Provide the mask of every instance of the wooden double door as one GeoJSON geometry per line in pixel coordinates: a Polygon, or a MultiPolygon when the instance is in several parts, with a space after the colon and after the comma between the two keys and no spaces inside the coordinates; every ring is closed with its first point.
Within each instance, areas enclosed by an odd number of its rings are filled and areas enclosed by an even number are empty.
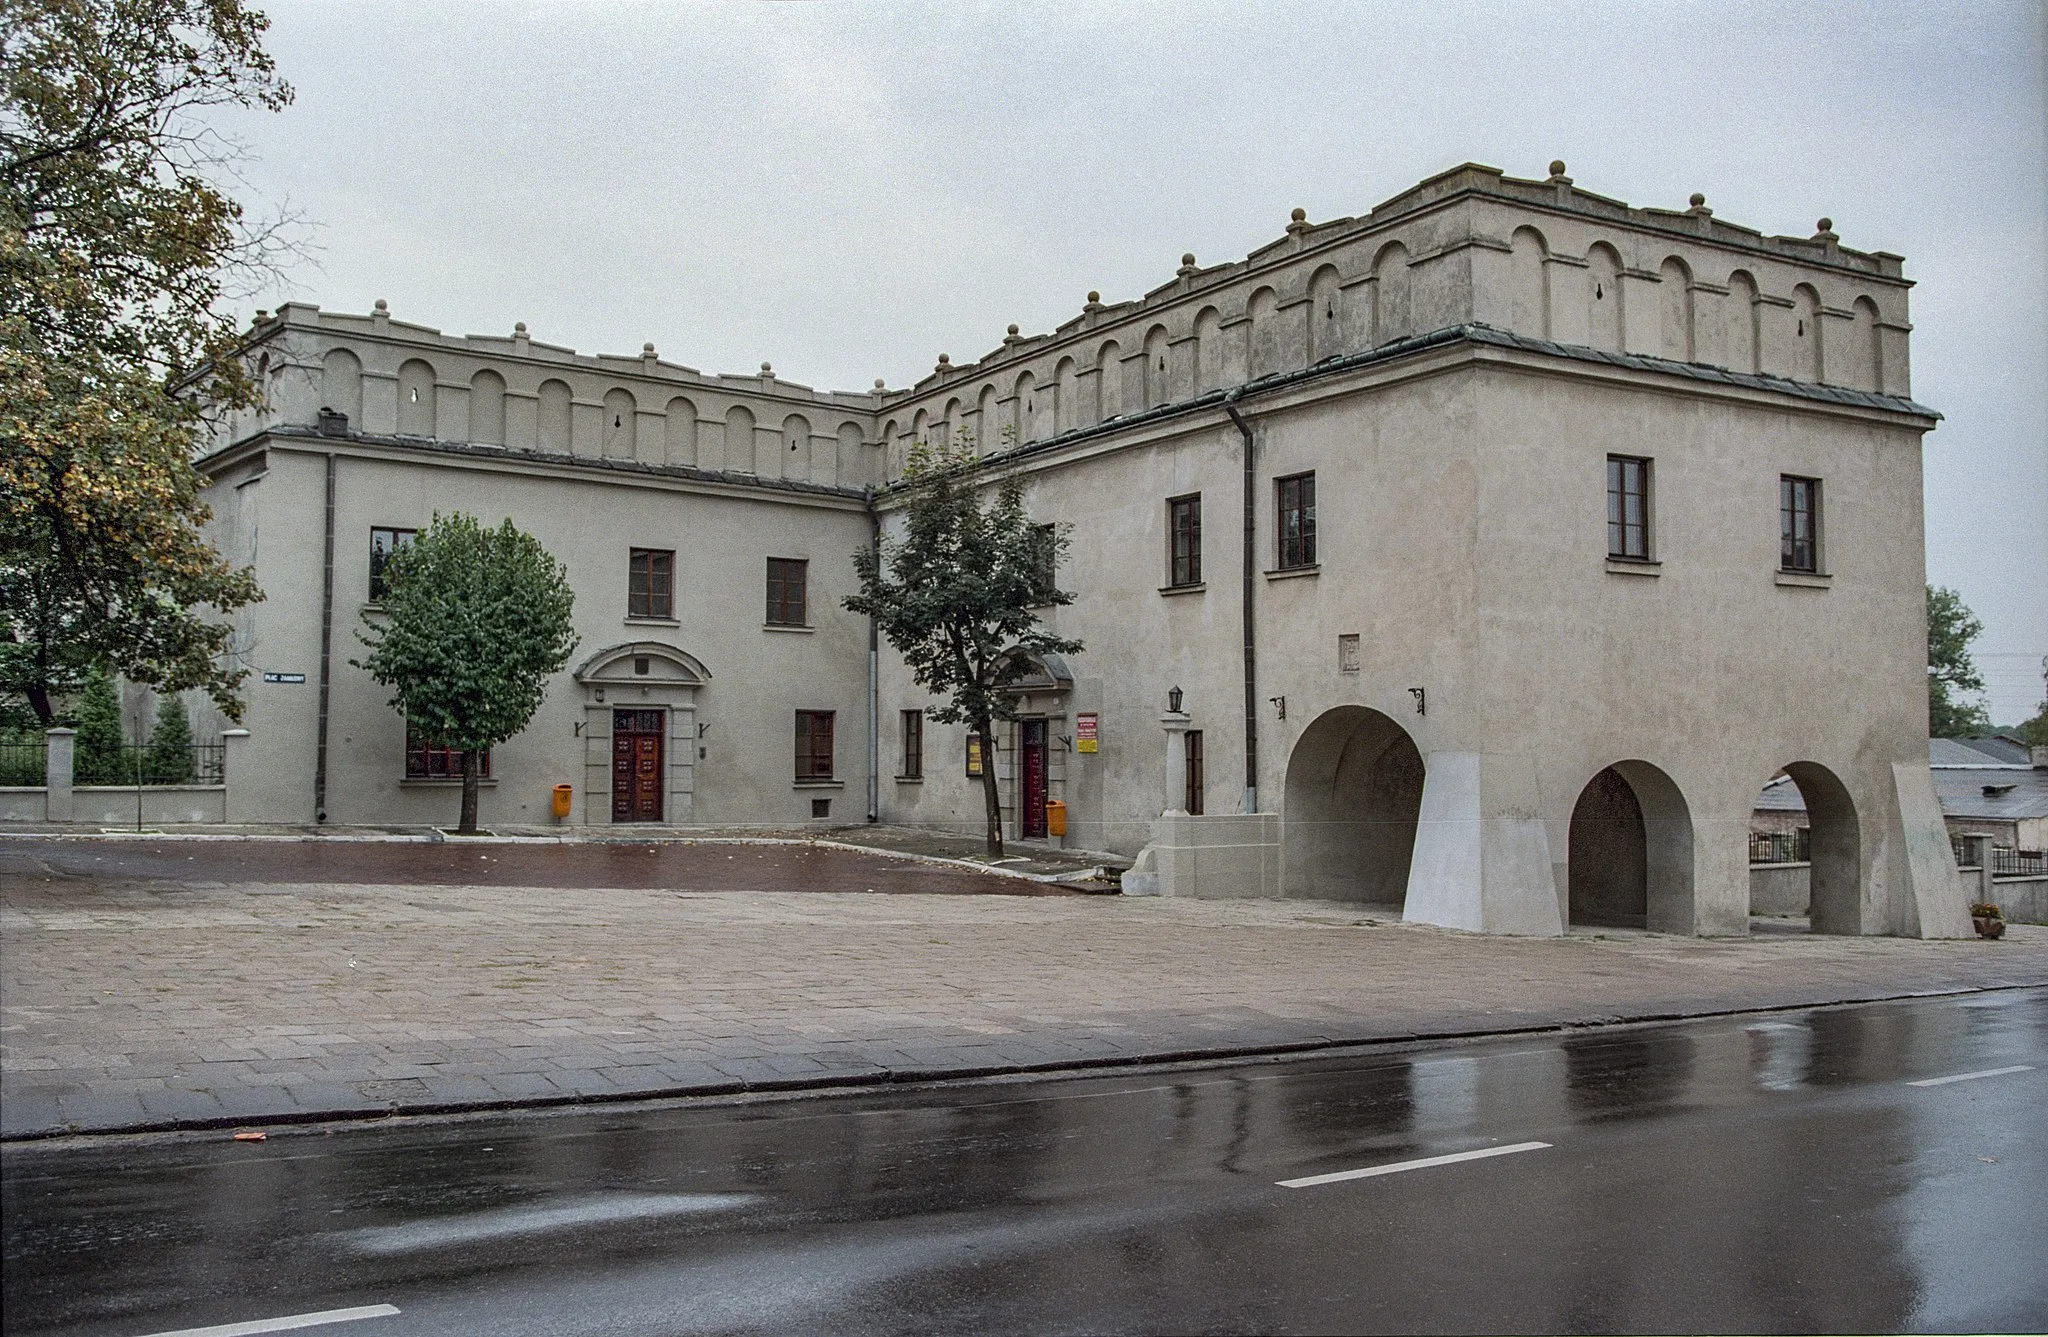
{"type": "Polygon", "coordinates": [[[1048,721],[1041,719],[1021,721],[1022,791],[1021,833],[1025,839],[1044,839],[1048,833],[1047,809],[1048,789],[1048,721]]]}
{"type": "Polygon", "coordinates": [[[664,791],[666,712],[661,710],[617,710],[613,711],[612,820],[616,822],[661,822],[664,817],[664,791]]]}

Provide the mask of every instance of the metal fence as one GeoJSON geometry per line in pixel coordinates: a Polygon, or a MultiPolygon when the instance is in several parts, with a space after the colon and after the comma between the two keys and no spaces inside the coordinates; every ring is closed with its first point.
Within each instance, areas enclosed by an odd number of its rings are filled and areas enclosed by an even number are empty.
{"type": "Polygon", "coordinates": [[[1810,856],[1810,828],[1799,828],[1792,832],[1749,833],[1749,862],[1753,865],[1809,862],[1810,856]]]}
{"type": "Polygon", "coordinates": [[[117,747],[79,747],[74,760],[74,784],[84,786],[180,785],[216,786],[224,783],[225,744],[213,743],[174,748],[130,744],[117,747]]]}
{"type": "Polygon", "coordinates": [[[37,787],[45,784],[47,743],[43,740],[0,739],[0,786],[37,787]]]}
{"type": "Polygon", "coordinates": [[[2023,876],[2048,874],[2048,851],[2024,850],[1994,847],[1992,851],[1993,875],[2023,876]]]}

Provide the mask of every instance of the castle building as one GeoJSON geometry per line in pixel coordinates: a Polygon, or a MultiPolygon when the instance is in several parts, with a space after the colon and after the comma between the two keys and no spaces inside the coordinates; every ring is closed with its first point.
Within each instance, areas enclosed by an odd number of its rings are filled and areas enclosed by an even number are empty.
{"type": "Polygon", "coordinates": [[[268,405],[227,425],[205,460],[219,546],[256,569],[268,600],[238,614],[236,649],[251,670],[246,820],[427,823],[449,819],[452,760],[416,740],[361,668],[354,629],[376,613],[378,561],[441,510],[512,519],[568,565],[583,646],[527,729],[490,757],[484,822],[548,822],[554,785],[575,787],[569,823],[768,824],[861,820],[979,830],[979,764],[997,767],[1010,837],[1048,840],[1047,803],[1064,804],[1069,845],[1131,854],[1168,895],[1346,898],[1458,928],[1539,935],[1596,922],[1711,935],[1748,930],[1748,823],[1761,786],[1788,772],[1810,811],[1816,930],[1946,936],[1969,930],[1926,756],[1921,440],[1939,416],[1910,398],[1907,297],[1900,256],[1844,248],[1826,219],[1813,237],[1772,237],[1719,220],[1698,196],[1682,211],[1632,207],[1576,188],[1559,162],[1539,181],[1468,163],[1350,219],[1306,220],[1240,261],[1181,267],[1142,299],[1087,304],[1053,332],[1020,334],[903,389],[820,392],[774,374],[708,375],[656,356],[587,356],[514,334],[456,337],[393,319],[291,304],[260,320],[250,345],[268,405]],[[1045,620],[1086,651],[1034,665],[994,758],[973,756],[962,728],[927,721],[928,699],[842,599],[857,588],[850,555],[899,523],[910,443],[972,440],[990,477],[1021,474],[1032,513],[1071,537],[1059,582],[1078,596],[1045,620]]]}

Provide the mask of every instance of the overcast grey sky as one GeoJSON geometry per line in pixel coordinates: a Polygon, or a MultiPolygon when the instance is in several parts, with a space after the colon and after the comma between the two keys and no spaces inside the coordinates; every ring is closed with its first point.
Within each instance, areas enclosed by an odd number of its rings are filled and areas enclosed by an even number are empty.
{"type": "Polygon", "coordinates": [[[944,352],[965,361],[996,345],[1007,322],[1043,331],[1074,314],[1088,289],[1127,299],[1170,278],[1183,250],[1216,263],[1278,236],[1295,205],[1316,219],[1360,213],[1425,176],[1469,159],[1531,177],[1562,156],[1581,187],[1634,203],[1679,208],[1698,189],[1724,220],[1803,237],[1827,214],[1848,246],[1902,252],[1914,280],[1914,395],[1947,415],[1926,446],[1929,578],[1959,588],[1988,626],[1977,648],[1998,723],[2017,722],[2039,702],[2048,620],[2048,211],[2041,5],[2024,3],[1242,3],[911,4],[363,3],[256,0],[275,20],[270,45],[299,99],[284,115],[233,122],[257,153],[250,184],[318,221],[319,262],[295,269],[289,295],[356,312],[385,297],[396,316],[460,333],[505,332],[524,319],[536,337],[591,352],[635,353],[649,340],[668,358],[708,371],[748,371],[771,359],[780,375],[829,389],[908,384],[944,352]]]}

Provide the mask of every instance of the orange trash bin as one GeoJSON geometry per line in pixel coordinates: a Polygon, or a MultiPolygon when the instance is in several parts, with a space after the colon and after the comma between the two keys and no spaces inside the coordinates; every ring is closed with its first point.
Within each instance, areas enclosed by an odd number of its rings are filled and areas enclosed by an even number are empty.
{"type": "Polygon", "coordinates": [[[1067,832],[1067,805],[1063,800],[1049,799],[1046,804],[1047,828],[1050,835],[1064,838],[1067,832]]]}
{"type": "Polygon", "coordinates": [[[568,817],[571,812],[573,801],[573,786],[569,784],[559,784],[553,787],[552,811],[555,818],[560,819],[568,817]]]}

